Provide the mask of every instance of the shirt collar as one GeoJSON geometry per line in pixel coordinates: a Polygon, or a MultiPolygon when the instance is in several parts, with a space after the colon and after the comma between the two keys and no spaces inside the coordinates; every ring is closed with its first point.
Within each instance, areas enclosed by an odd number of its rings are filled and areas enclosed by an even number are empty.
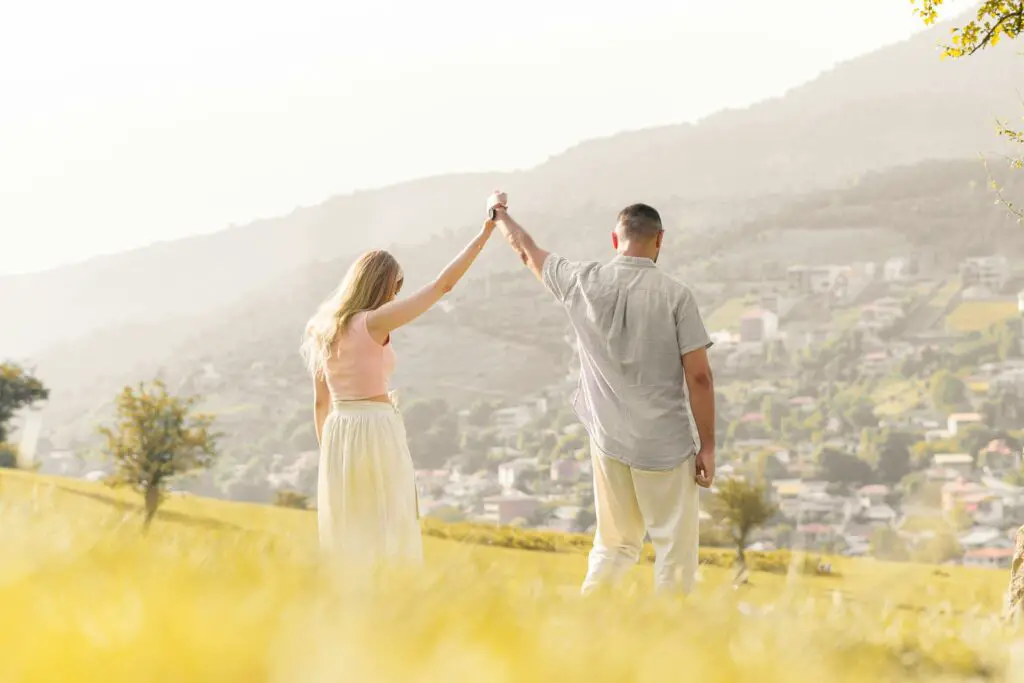
{"type": "Polygon", "coordinates": [[[644,257],[636,257],[619,254],[614,257],[611,262],[612,264],[623,265],[646,268],[653,268],[657,266],[652,259],[644,257]]]}

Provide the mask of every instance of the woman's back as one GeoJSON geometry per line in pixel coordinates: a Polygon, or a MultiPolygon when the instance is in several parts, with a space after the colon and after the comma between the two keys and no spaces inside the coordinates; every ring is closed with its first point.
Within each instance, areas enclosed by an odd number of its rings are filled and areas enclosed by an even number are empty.
{"type": "Polygon", "coordinates": [[[327,360],[325,378],[333,400],[338,401],[354,401],[386,396],[388,392],[388,381],[395,368],[395,355],[389,338],[383,345],[372,338],[367,327],[367,312],[361,312],[352,317],[347,326],[338,336],[327,360]]]}

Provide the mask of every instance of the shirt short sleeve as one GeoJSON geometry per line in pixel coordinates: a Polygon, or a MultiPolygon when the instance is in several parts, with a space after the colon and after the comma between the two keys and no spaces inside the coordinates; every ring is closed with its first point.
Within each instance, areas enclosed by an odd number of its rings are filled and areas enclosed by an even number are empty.
{"type": "Polygon", "coordinates": [[[550,253],[545,260],[542,271],[543,283],[559,302],[564,303],[566,302],[574,286],[579,282],[579,267],[562,257],[550,253]]]}
{"type": "Polygon", "coordinates": [[[676,323],[678,344],[681,356],[702,348],[706,349],[711,347],[713,343],[709,336],[697,306],[696,300],[691,291],[687,289],[684,292],[676,311],[676,323]]]}

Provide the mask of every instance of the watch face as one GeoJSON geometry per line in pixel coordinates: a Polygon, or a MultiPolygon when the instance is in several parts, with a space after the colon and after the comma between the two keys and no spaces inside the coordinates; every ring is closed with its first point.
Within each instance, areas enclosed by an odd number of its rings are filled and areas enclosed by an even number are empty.
{"type": "Polygon", "coordinates": [[[496,220],[496,207],[493,207],[489,209],[489,219],[492,221],[496,220]]]}

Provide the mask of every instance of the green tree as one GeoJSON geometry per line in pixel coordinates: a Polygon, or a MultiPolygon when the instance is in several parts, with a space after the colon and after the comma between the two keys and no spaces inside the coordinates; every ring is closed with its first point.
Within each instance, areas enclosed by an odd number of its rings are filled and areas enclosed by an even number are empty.
{"type": "Polygon", "coordinates": [[[992,441],[1000,436],[1001,432],[995,430],[984,424],[974,424],[972,425],[967,425],[960,430],[957,435],[956,440],[959,445],[961,450],[974,456],[978,455],[980,451],[992,441]]]}
{"type": "Polygon", "coordinates": [[[9,423],[18,412],[25,408],[30,408],[48,399],[49,391],[32,373],[16,363],[9,362],[0,364],[0,443],[6,442],[8,435],[9,423]]]}
{"type": "Polygon", "coordinates": [[[940,370],[933,375],[930,381],[930,393],[933,406],[938,410],[943,410],[949,412],[964,404],[967,400],[967,388],[963,381],[956,377],[947,370],[940,370]]]}
{"type": "Polygon", "coordinates": [[[13,469],[17,467],[18,463],[18,455],[17,450],[13,445],[0,442],[0,469],[13,469]]]}
{"type": "Polygon", "coordinates": [[[789,411],[787,405],[777,398],[772,396],[765,396],[762,402],[761,411],[769,428],[776,433],[780,432],[782,428],[783,422],[789,411]]]}
{"type": "Polygon", "coordinates": [[[821,475],[825,481],[846,484],[864,484],[870,482],[874,476],[870,465],[856,456],[831,448],[824,448],[816,455],[821,471],[821,475]]]}
{"type": "Polygon", "coordinates": [[[300,492],[287,489],[280,489],[275,492],[274,505],[282,507],[297,509],[308,509],[310,501],[308,496],[300,492]]]}
{"type": "Polygon", "coordinates": [[[870,399],[864,396],[860,396],[842,410],[842,419],[854,429],[873,428],[878,426],[879,420],[875,413],[875,405],[870,399]]]}
{"type": "Polygon", "coordinates": [[[737,552],[737,579],[746,568],[746,558],[745,553],[751,534],[766,523],[777,513],[778,509],[768,498],[765,485],[760,482],[750,482],[737,478],[730,478],[718,484],[716,493],[712,500],[712,513],[721,526],[727,529],[737,552]]]}
{"type": "Polygon", "coordinates": [[[164,384],[158,380],[148,385],[142,383],[135,388],[127,385],[116,399],[117,418],[112,427],[100,426],[99,433],[106,438],[105,454],[114,461],[115,474],[108,482],[114,486],[128,486],[143,496],[145,509],[144,527],[148,528],[162,501],[169,483],[181,475],[210,467],[216,456],[216,435],[211,431],[213,417],[193,411],[198,397],[181,398],[169,394],[164,384]]]}
{"type": "Polygon", "coordinates": [[[787,477],[789,474],[787,467],[779,459],[775,454],[769,451],[763,451],[756,456],[756,472],[759,478],[767,481],[771,481],[787,477]]]}
{"type": "Polygon", "coordinates": [[[565,434],[560,436],[550,451],[549,459],[553,461],[563,457],[567,457],[572,455],[577,451],[586,447],[587,441],[584,434],[565,434]]]}
{"type": "Polygon", "coordinates": [[[902,480],[911,470],[911,454],[910,449],[915,440],[912,435],[897,431],[883,430],[876,445],[877,455],[876,471],[879,481],[888,484],[894,484],[902,480]]]}
{"type": "Polygon", "coordinates": [[[471,406],[467,419],[468,424],[477,427],[484,427],[488,424],[495,409],[495,405],[489,401],[483,400],[478,400],[471,406]]]}

